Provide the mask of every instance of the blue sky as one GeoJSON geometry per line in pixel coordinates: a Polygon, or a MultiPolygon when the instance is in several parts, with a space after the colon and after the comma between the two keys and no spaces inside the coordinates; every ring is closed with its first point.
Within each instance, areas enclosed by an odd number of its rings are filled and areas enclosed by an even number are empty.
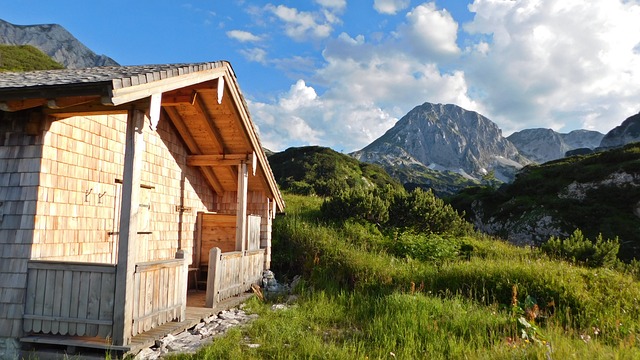
{"type": "Polygon", "coordinates": [[[277,152],[291,146],[320,145],[346,152],[360,149],[387,131],[395,122],[414,107],[425,102],[452,103],[483,114],[498,124],[505,135],[527,128],[551,128],[562,133],[581,128],[607,132],[640,109],[640,0],[447,0],[425,1],[395,0],[318,0],[299,1],[205,0],[101,1],[0,0],[0,18],[16,25],[59,23],[95,52],[109,56],[123,65],[200,62],[230,60],[265,146],[277,152]]]}

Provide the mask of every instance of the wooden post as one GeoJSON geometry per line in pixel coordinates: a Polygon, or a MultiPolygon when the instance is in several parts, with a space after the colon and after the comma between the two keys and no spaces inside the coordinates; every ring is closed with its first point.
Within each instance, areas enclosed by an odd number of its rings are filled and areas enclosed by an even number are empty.
{"type": "Polygon", "coordinates": [[[221,254],[221,248],[215,247],[210,250],[209,255],[208,273],[207,277],[206,296],[206,307],[213,308],[219,300],[220,272],[221,254]]]}
{"type": "Polygon", "coordinates": [[[238,182],[237,197],[236,242],[236,250],[244,252],[246,248],[245,242],[246,242],[247,203],[248,185],[248,170],[246,162],[242,162],[238,167],[238,182]]]}
{"type": "MultiPolygon", "coordinates": [[[[176,253],[176,259],[183,259],[182,272],[180,277],[174,280],[176,281],[180,281],[179,290],[179,296],[181,304],[180,316],[178,321],[182,321],[186,319],[187,290],[188,284],[188,270],[189,266],[186,257],[186,252],[180,248],[176,253]]],[[[164,291],[161,288],[160,291],[164,291]]]]}
{"type": "Polygon", "coordinates": [[[116,268],[116,280],[114,304],[113,339],[114,345],[122,346],[130,344],[132,330],[132,306],[134,287],[134,274],[137,255],[136,251],[137,245],[137,232],[139,201],[139,193],[141,177],[142,160],[144,148],[143,132],[145,113],[140,110],[131,110],[128,114],[126,136],[126,143],[123,176],[121,207],[118,247],[118,256],[116,268]]]}

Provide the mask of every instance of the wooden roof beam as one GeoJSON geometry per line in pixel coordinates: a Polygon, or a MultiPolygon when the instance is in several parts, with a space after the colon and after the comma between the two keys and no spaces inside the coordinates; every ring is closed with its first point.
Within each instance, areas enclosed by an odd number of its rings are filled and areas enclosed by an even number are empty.
{"type": "Polygon", "coordinates": [[[182,138],[188,148],[190,153],[194,154],[201,153],[201,151],[195,140],[192,136],[184,122],[178,111],[175,107],[163,107],[164,111],[162,116],[166,115],[173,124],[182,138]]]}
{"type": "Polygon", "coordinates": [[[222,194],[224,193],[224,189],[214,172],[211,168],[203,167],[200,168],[200,169],[205,178],[210,185],[217,194],[222,194]]]}
{"type": "Polygon", "coordinates": [[[209,113],[204,105],[202,97],[198,94],[195,99],[194,104],[197,112],[202,114],[208,126],[208,130],[213,137],[218,146],[219,149],[224,153],[228,152],[222,137],[213,119],[213,115],[209,113]]]}
{"type": "Polygon", "coordinates": [[[40,99],[11,100],[0,102],[0,110],[8,112],[12,112],[41,106],[47,103],[47,99],[38,98],[40,99]]]}
{"type": "Polygon", "coordinates": [[[187,166],[203,166],[207,167],[209,166],[213,167],[220,166],[233,166],[243,164],[251,164],[255,163],[255,153],[248,154],[234,154],[212,155],[191,155],[187,156],[187,166]]]}

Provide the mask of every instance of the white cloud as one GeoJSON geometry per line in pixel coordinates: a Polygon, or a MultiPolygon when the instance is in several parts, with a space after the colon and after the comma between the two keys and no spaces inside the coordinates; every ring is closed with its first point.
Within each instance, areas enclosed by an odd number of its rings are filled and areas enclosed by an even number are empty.
{"type": "Polygon", "coordinates": [[[374,9],[378,12],[384,14],[388,14],[393,15],[397,13],[402,10],[406,9],[409,5],[410,1],[408,0],[374,0],[374,9]]]}
{"type": "Polygon", "coordinates": [[[316,0],[316,4],[317,3],[324,7],[334,9],[339,11],[342,10],[346,7],[346,0],[316,0]]]}
{"type": "Polygon", "coordinates": [[[485,37],[470,51],[465,69],[469,83],[474,87],[481,89],[482,99],[492,119],[500,123],[508,132],[531,127],[548,127],[568,131],[578,128],[588,128],[605,132],[639,110],[640,86],[640,55],[633,50],[640,40],[640,3],[627,1],[593,0],[588,2],[567,0],[541,0],[503,1],[477,0],[468,8],[475,13],[475,19],[464,27],[466,31],[485,37]]]}
{"type": "Polygon", "coordinates": [[[457,38],[458,24],[446,10],[437,10],[435,3],[431,2],[417,6],[406,14],[407,23],[400,26],[398,32],[404,39],[404,46],[408,49],[415,51],[417,56],[432,58],[438,58],[449,57],[453,55],[457,55],[460,51],[456,43],[457,38]]]}
{"type": "Polygon", "coordinates": [[[252,48],[250,49],[243,49],[238,51],[249,61],[254,62],[255,62],[267,65],[267,53],[264,49],[258,48],[252,48]]]}
{"type": "Polygon", "coordinates": [[[285,33],[291,38],[297,41],[303,41],[309,38],[323,39],[328,37],[331,33],[333,29],[332,24],[339,20],[330,12],[324,13],[325,21],[317,20],[320,16],[315,13],[302,11],[282,5],[275,6],[269,3],[265,8],[283,22],[285,27],[285,33]]]}
{"type": "Polygon", "coordinates": [[[228,37],[236,40],[242,42],[258,42],[262,40],[262,38],[249,32],[240,30],[230,30],[232,31],[227,31],[226,33],[228,37]]]}
{"type": "Polygon", "coordinates": [[[237,40],[241,42],[254,42],[262,40],[262,38],[247,31],[239,30],[230,30],[232,31],[227,31],[227,36],[232,39],[237,40]]]}

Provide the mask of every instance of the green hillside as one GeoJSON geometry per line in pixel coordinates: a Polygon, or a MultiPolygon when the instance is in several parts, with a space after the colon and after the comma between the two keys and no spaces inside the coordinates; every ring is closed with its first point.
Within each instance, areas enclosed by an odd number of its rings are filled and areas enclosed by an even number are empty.
{"type": "Polygon", "coordinates": [[[482,188],[466,189],[451,202],[458,210],[465,211],[469,218],[481,217],[485,222],[491,219],[504,223],[510,222],[514,223],[534,214],[548,215],[553,220],[553,224],[560,227],[564,233],[571,234],[576,228],[581,229],[586,237],[594,239],[600,234],[605,238],[619,238],[621,257],[627,260],[640,257],[640,219],[637,214],[640,200],[640,144],[636,143],[622,148],[589,155],[575,156],[524,168],[512,184],[506,185],[497,190],[482,188]]]}
{"type": "MultiPolygon", "coordinates": [[[[454,235],[450,231],[428,233],[391,226],[380,229],[355,211],[349,219],[337,220],[325,217],[322,198],[285,194],[288,210],[286,215],[278,216],[274,223],[273,255],[272,268],[281,282],[288,282],[296,275],[303,276],[293,290],[295,295],[267,293],[265,302],[255,298],[245,306],[245,310],[258,314],[258,318],[246,327],[233,329],[194,354],[168,357],[174,359],[504,359],[640,359],[640,284],[631,268],[617,264],[615,268],[586,268],[570,261],[554,260],[541,251],[516,247],[495,239],[473,233],[454,235]]],[[[427,196],[422,207],[432,209],[422,214],[422,224],[432,225],[445,219],[439,214],[447,206],[427,196]]]]}
{"type": "Polygon", "coordinates": [[[352,157],[339,153],[329,148],[316,146],[290,148],[269,156],[269,162],[278,183],[283,190],[302,195],[330,196],[346,189],[380,187],[387,185],[400,189],[402,185],[393,179],[379,166],[360,162],[352,157]]]}
{"type": "Polygon", "coordinates": [[[29,45],[21,45],[17,46],[0,44],[0,72],[5,71],[25,71],[40,70],[61,69],[65,68],[62,65],[56,62],[37,48],[29,45]]]}

